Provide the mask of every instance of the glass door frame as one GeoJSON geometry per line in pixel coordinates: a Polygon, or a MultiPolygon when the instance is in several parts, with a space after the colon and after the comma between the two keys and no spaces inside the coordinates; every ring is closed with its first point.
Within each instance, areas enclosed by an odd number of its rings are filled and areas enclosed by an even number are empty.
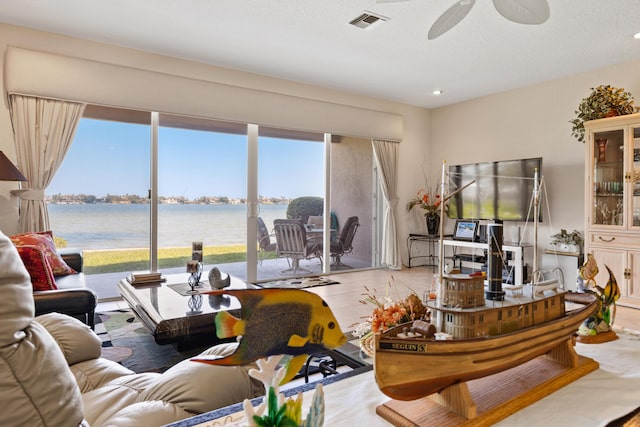
{"type": "MultiPolygon", "coordinates": [[[[324,186],[324,212],[328,213],[332,212],[331,199],[331,169],[332,135],[329,133],[324,133],[324,186]]],[[[325,274],[330,272],[330,251],[331,235],[330,231],[331,227],[331,215],[326,213],[323,217],[323,251],[322,258],[324,261],[322,266],[322,270],[325,274]]]]}
{"type": "Polygon", "coordinates": [[[159,112],[151,112],[151,119],[150,142],[151,146],[150,153],[150,186],[149,190],[150,208],[150,267],[151,271],[158,271],[158,207],[159,203],[158,190],[158,144],[159,116],[159,112]]]}
{"type": "Polygon", "coordinates": [[[258,230],[257,223],[257,218],[259,214],[258,187],[258,136],[259,126],[255,124],[247,124],[247,201],[246,205],[247,221],[247,232],[246,239],[247,245],[246,278],[248,283],[255,283],[257,280],[258,248],[256,242],[256,238],[258,230]]]}

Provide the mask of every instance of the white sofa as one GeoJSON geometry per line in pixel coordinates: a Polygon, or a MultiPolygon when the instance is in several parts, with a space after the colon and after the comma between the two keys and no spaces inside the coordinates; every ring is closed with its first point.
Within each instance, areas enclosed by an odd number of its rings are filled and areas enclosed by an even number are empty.
{"type": "MultiPolygon", "coordinates": [[[[163,373],[147,373],[137,374],[112,361],[100,358],[101,341],[89,327],[73,317],[53,312],[34,318],[34,304],[29,276],[10,240],[0,232],[0,402],[3,408],[0,412],[0,426],[119,426],[159,426],[264,394],[262,384],[248,376],[248,369],[254,366],[226,367],[208,365],[184,360],[163,373]]],[[[204,354],[227,354],[234,351],[236,344],[224,344],[208,349],[204,354]]]]}

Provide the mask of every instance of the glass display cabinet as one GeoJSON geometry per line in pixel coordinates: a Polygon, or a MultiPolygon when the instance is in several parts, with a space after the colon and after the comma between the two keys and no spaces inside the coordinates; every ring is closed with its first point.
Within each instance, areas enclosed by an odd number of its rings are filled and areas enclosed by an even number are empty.
{"type": "Polygon", "coordinates": [[[640,113],[585,122],[586,138],[585,181],[586,185],[585,200],[585,253],[594,254],[599,267],[596,283],[603,288],[609,279],[609,274],[605,265],[610,268],[616,279],[621,291],[621,298],[619,304],[640,308],[640,113]]]}

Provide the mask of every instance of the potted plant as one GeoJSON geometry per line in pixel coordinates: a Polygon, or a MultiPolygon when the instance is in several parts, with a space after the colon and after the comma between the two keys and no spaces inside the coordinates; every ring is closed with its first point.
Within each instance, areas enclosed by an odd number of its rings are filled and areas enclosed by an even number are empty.
{"type": "Polygon", "coordinates": [[[572,135],[576,137],[580,142],[584,142],[584,136],[585,132],[584,125],[585,121],[603,118],[630,114],[638,112],[638,107],[634,107],[634,99],[630,92],[627,92],[623,89],[613,87],[609,85],[601,85],[595,88],[591,88],[592,91],[590,95],[582,100],[575,112],[577,117],[569,122],[573,124],[572,131],[572,135]]]}
{"type": "Polygon", "coordinates": [[[428,234],[437,234],[440,221],[440,217],[439,215],[441,200],[440,195],[428,188],[419,190],[415,198],[410,200],[407,205],[407,211],[410,211],[417,206],[424,210],[424,215],[427,224],[428,234]]]}
{"type": "Polygon", "coordinates": [[[574,229],[571,233],[568,233],[566,229],[561,229],[559,233],[552,235],[551,247],[553,251],[562,252],[576,253],[580,253],[581,247],[583,241],[583,237],[582,232],[574,229]]]}

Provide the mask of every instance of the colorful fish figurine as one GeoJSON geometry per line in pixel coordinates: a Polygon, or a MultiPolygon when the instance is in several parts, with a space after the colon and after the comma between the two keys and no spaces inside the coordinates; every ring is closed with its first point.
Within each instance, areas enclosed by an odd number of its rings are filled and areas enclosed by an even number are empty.
{"type": "Polygon", "coordinates": [[[233,354],[222,358],[195,358],[191,360],[216,365],[238,365],[245,364],[270,356],[284,354],[294,356],[289,363],[287,374],[282,382],[287,382],[299,371],[309,355],[336,348],[346,343],[346,337],[341,330],[335,317],[325,301],[316,294],[302,290],[292,289],[249,289],[245,290],[226,290],[203,292],[212,295],[229,295],[237,298],[241,302],[240,319],[225,311],[218,313],[215,319],[217,337],[223,338],[239,337],[239,346],[233,354]]]}
{"type": "Polygon", "coordinates": [[[599,300],[599,307],[593,315],[586,319],[582,328],[586,328],[583,335],[593,335],[611,330],[615,320],[616,310],[616,302],[620,296],[620,290],[614,274],[610,268],[605,263],[605,267],[609,274],[609,279],[604,288],[594,283],[594,290],[585,288],[585,292],[595,295],[599,300]]]}
{"type": "Polygon", "coordinates": [[[603,318],[611,327],[615,320],[616,302],[620,296],[620,290],[615,277],[610,268],[605,263],[605,267],[609,274],[609,279],[603,290],[599,287],[596,288],[601,292],[600,296],[602,305],[601,309],[603,318]]]}

